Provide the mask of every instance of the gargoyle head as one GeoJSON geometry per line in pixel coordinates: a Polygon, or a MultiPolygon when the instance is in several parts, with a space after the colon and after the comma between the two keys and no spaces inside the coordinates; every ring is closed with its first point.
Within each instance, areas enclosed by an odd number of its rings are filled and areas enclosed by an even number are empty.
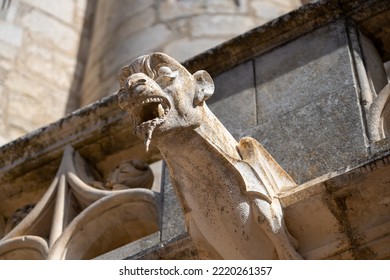
{"type": "Polygon", "coordinates": [[[136,59],[128,66],[123,68],[119,77],[120,89],[118,93],[119,103],[120,107],[129,113],[136,135],[143,139],[147,150],[151,141],[157,139],[173,130],[184,128],[199,126],[202,119],[204,101],[210,97],[214,91],[214,84],[212,79],[206,71],[201,70],[193,74],[189,73],[182,65],[172,58],[165,54],[161,53],[153,53],[151,54],[142,56],[136,59]]]}

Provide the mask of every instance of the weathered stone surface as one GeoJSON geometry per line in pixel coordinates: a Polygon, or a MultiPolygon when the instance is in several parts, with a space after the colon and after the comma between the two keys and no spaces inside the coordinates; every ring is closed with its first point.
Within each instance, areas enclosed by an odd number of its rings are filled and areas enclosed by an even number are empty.
{"type": "Polygon", "coordinates": [[[309,259],[388,259],[390,255],[388,244],[388,232],[390,228],[389,212],[390,214],[388,183],[390,158],[388,154],[375,159],[371,158],[363,163],[357,163],[339,171],[327,174],[297,188],[286,194],[282,197],[282,203],[285,207],[287,224],[292,227],[292,231],[303,240],[299,252],[309,259]],[[307,215],[307,213],[317,213],[314,215],[307,215]],[[311,232],[310,237],[307,233],[311,232]]]}
{"type": "Polygon", "coordinates": [[[312,196],[308,199],[285,208],[285,216],[286,222],[291,231],[292,234],[297,237],[300,245],[299,251],[305,259],[325,259],[337,252],[343,251],[348,248],[348,241],[339,225],[339,222],[332,212],[328,207],[327,200],[331,199],[322,193],[312,196]]]}
{"type": "Polygon", "coordinates": [[[255,26],[253,19],[245,16],[231,15],[214,15],[212,18],[208,15],[201,15],[192,19],[191,24],[191,30],[192,35],[196,37],[207,36],[222,36],[239,34],[247,31],[255,26]]]}
{"type": "Polygon", "coordinates": [[[17,95],[13,94],[9,96],[8,119],[10,124],[24,128],[24,133],[37,127],[43,123],[49,123],[52,118],[60,118],[64,115],[65,109],[64,107],[60,108],[59,104],[65,106],[64,102],[67,99],[68,95],[59,89],[45,85],[40,81],[38,81],[31,83],[29,72],[25,72],[26,76],[15,72],[11,72],[5,84],[9,90],[20,93],[17,95]],[[48,89],[56,93],[49,96],[47,94],[48,89]],[[33,96],[31,90],[32,85],[34,89],[33,96]],[[30,106],[25,107],[25,104],[30,104],[30,106]],[[46,102],[42,102],[43,99],[46,102]]]}
{"type": "Polygon", "coordinates": [[[356,23],[366,36],[370,37],[375,44],[380,55],[384,61],[390,60],[390,51],[388,47],[390,44],[390,36],[388,36],[388,25],[390,13],[389,11],[390,7],[390,2],[379,0],[364,1],[356,0],[351,1],[349,0],[342,0],[340,3],[345,15],[350,18],[356,23]]]}
{"type": "Polygon", "coordinates": [[[244,137],[249,129],[255,127],[257,122],[256,118],[256,105],[255,86],[253,69],[253,62],[249,61],[231,69],[230,70],[219,75],[214,79],[215,85],[215,92],[213,96],[209,101],[211,110],[220,120],[224,125],[233,135],[237,139],[244,137]]]}
{"type": "Polygon", "coordinates": [[[300,9],[296,11],[269,22],[233,39],[228,41],[209,52],[205,52],[193,59],[186,62],[185,66],[192,72],[198,69],[205,69],[213,76],[255,57],[271,49],[279,46],[326,24],[340,17],[341,12],[338,1],[334,0],[329,1],[321,1],[321,3],[313,3],[304,6],[300,9]]]}
{"type": "MultiPolygon", "coordinates": [[[[152,6],[130,17],[125,21],[120,24],[115,31],[116,35],[116,41],[122,40],[126,38],[132,34],[140,30],[145,29],[151,26],[155,23],[157,19],[157,15],[155,10],[152,6]]],[[[111,41],[106,41],[103,37],[103,41],[98,44],[114,43],[111,41]]]]}
{"type": "Polygon", "coordinates": [[[37,10],[34,10],[28,13],[21,19],[21,23],[23,27],[31,32],[33,36],[40,36],[43,40],[47,40],[53,45],[60,49],[66,53],[73,55],[77,53],[77,49],[79,41],[79,37],[75,31],[67,25],[64,24],[52,18],[37,10]],[[47,28],[49,26],[52,28],[47,28]]]}
{"type": "Polygon", "coordinates": [[[261,123],[269,121],[278,116],[281,116],[296,109],[306,105],[322,97],[353,84],[354,82],[346,32],[344,22],[340,21],[329,25],[291,42],[259,57],[255,62],[256,72],[258,122],[261,123]]]}
{"type": "Polygon", "coordinates": [[[176,57],[178,61],[183,61],[200,53],[200,52],[216,46],[224,41],[224,38],[200,38],[196,39],[188,38],[183,38],[181,39],[173,40],[166,45],[163,49],[164,52],[168,54],[176,57]]]}
{"type": "Polygon", "coordinates": [[[34,73],[39,77],[43,79],[48,83],[54,83],[54,85],[68,90],[69,86],[72,82],[74,77],[75,61],[68,58],[57,52],[42,51],[38,53],[35,48],[35,50],[31,52],[30,51],[25,55],[25,59],[26,67],[27,68],[34,73]]]}
{"type": "Polygon", "coordinates": [[[247,12],[248,8],[247,4],[248,0],[240,1],[239,5],[236,4],[235,1],[203,0],[194,0],[174,2],[169,0],[165,0],[158,4],[159,12],[163,20],[171,20],[176,18],[185,16],[188,17],[192,15],[200,14],[205,13],[222,13],[227,14],[240,13],[247,12]]]}
{"type": "MultiPolygon", "coordinates": [[[[126,38],[139,31],[147,29],[153,26],[157,19],[157,15],[154,8],[150,7],[140,11],[136,14],[130,13],[133,9],[125,10],[122,9],[121,13],[126,10],[130,15],[122,18],[118,17],[113,18],[110,10],[115,8],[117,1],[113,6],[111,2],[99,2],[95,21],[94,30],[99,30],[94,33],[91,45],[91,52],[89,56],[91,61],[88,62],[89,65],[100,64],[100,62],[109,51],[117,46],[119,42],[126,42],[126,38]],[[107,40],[107,34],[115,34],[115,40],[107,40]],[[108,23],[102,26],[101,21],[108,23]]],[[[136,4],[132,2],[131,5],[136,4]]],[[[88,78],[91,75],[87,75],[88,78]]]]}
{"type": "MultiPolygon", "coordinates": [[[[326,179],[320,186],[322,192],[312,185],[298,194],[294,201],[286,205],[286,222],[289,227],[293,224],[293,232],[302,244],[305,252],[299,251],[307,258],[329,258],[333,259],[360,258],[389,258],[388,247],[389,216],[387,185],[388,187],[388,168],[378,173],[374,170],[383,168],[376,164],[376,159],[386,156],[389,152],[389,138],[370,144],[371,157],[367,161],[359,176],[347,172],[350,168],[347,159],[339,164],[345,169],[340,171],[342,184],[335,184],[330,175],[325,175],[326,179]],[[314,212],[319,215],[307,215],[314,212]]],[[[145,154],[140,143],[131,136],[131,130],[127,121],[122,121],[123,115],[112,107],[117,105],[115,98],[109,98],[60,121],[55,124],[35,132],[7,146],[7,150],[0,149],[1,176],[2,190],[0,197],[1,214],[10,215],[4,209],[20,203],[35,192],[40,192],[55,171],[64,144],[71,143],[77,145],[85,156],[92,162],[107,169],[111,158],[121,157],[138,156],[154,161],[158,155],[154,149],[150,154],[145,154]]],[[[308,6],[316,9],[305,8],[256,30],[197,57],[191,62],[208,65],[217,72],[224,72],[232,66],[264,54],[272,48],[320,27],[328,21],[342,16],[347,22],[351,18],[361,24],[364,34],[374,39],[374,46],[380,49],[380,55],[384,58],[386,54],[386,31],[383,27],[388,25],[388,16],[383,11],[388,4],[383,1],[342,1],[319,1],[308,6]]],[[[350,120],[356,119],[360,108],[358,94],[351,84],[326,94],[321,94],[300,107],[294,105],[286,115],[276,116],[272,125],[266,121],[262,126],[270,125],[271,129],[282,131],[276,138],[279,143],[274,145],[276,154],[281,147],[285,151],[290,143],[282,137],[287,135],[287,139],[297,138],[291,149],[301,148],[294,156],[298,159],[302,157],[311,158],[311,152],[316,159],[321,158],[326,143],[321,142],[320,135],[326,135],[325,141],[329,141],[335,132],[330,153],[323,153],[326,157],[332,154],[334,158],[330,163],[334,164],[341,153],[341,161],[348,157],[344,151],[350,151],[350,160],[353,164],[365,158],[357,149],[355,159],[353,150],[359,140],[365,137],[359,134],[351,141],[354,129],[358,127],[350,120]],[[308,137],[313,138],[320,151],[313,148],[308,151],[298,145],[312,140],[308,137]],[[346,102],[341,102],[337,95],[342,90],[350,92],[342,95],[346,98],[351,98],[349,108],[343,108],[346,102]],[[302,124],[290,130],[284,126],[296,125],[295,121],[302,124]],[[317,126],[312,126],[309,117],[313,116],[317,126]],[[307,132],[307,138],[299,134],[302,129],[307,132]],[[336,121],[342,124],[337,129],[336,121]]],[[[5,69],[11,69],[10,60],[18,57],[19,65],[23,59],[20,52],[1,52],[7,56],[0,65],[5,69]]],[[[239,94],[228,95],[228,106],[249,97],[238,89],[239,94]],[[246,97],[240,99],[241,94],[246,97]]],[[[90,89],[106,88],[106,83],[96,79],[91,79],[100,81],[90,89]]],[[[3,217],[0,215],[0,235],[5,226],[3,217]]],[[[307,172],[304,162],[295,166],[307,172]]],[[[261,128],[254,130],[261,137],[265,136],[261,128]]],[[[7,93],[14,93],[7,88],[9,84],[3,84],[7,93]]],[[[284,194],[290,199],[294,196],[293,192],[284,194]]],[[[323,166],[332,170],[339,165],[323,166]]],[[[214,103],[217,109],[219,102],[224,102],[222,98],[214,103]]],[[[179,247],[183,244],[175,242],[171,246],[179,247]]],[[[280,151],[280,156],[283,160],[286,154],[280,151]]],[[[385,166],[390,163],[387,157],[387,162],[379,163],[385,166]]],[[[273,139],[271,134],[268,143],[272,143],[273,139]]],[[[22,100],[20,106],[30,100],[22,100]]],[[[55,105],[55,98],[49,102],[55,105]]],[[[13,44],[2,43],[9,47],[13,44]]],[[[163,248],[159,252],[166,253],[163,248]]],[[[0,77],[5,73],[1,70],[0,77]]],[[[158,259],[163,257],[158,253],[158,259]]],[[[340,82],[336,76],[336,83],[340,82]]],[[[324,162],[320,159],[319,165],[324,162]]]]}
{"type": "Polygon", "coordinates": [[[88,92],[88,94],[83,94],[81,100],[81,104],[85,105],[91,103],[101,97],[102,93],[105,95],[112,93],[118,89],[117,83],[115,79],[118,71],[124,64],[140,54],[150,51],[154,49],[162,48],[163,43],[173,36],[172,31],[165,25],[160,23],[133,33],[119,41],[114,41],[115,43],[108,50],[100,44],[95,37],[94,40],[93,45],[96,49],[89,62],[87,68],[91,69],[91,73],[85,77],[83,84],[83,92],[88,92]],[[148,37],[144,35],[148,33],[148,37]]]}
{"type": "Polygon", "coordinates": [[[17,57],[18,53],[18,48],[16,48],[11,44],[1,41],[0,42],[0,49],[2,50],[0,53],[0,57],[4,58],[5,60],[12,61],[17,57]]]}
{"type": "Polygon", "coordinates": [[[143,252],[146,252],[152,248],[160,243],[160,231],[150,235],[123,246],[114,250],[99,256],[94,259],[98,260],[119,260],[126,259],[143,252]]]}
{"type": "Polygon", "coordinates": [[[128,37],[107,53],[103,58],[103,77],[106,77],[114,72],[117,73],[118,69],[128,61],[129,61],[135,57],[140,55],[145,52],[148,52],[148,48],[158,48],[160,44],[164,42],[172,36],[172,32],[163,24],[157,24],[139,32],[137,32],[128,37]],[[131,53],[133,57],[129,57],[129,53],[131,53]],[[145,32],[149,36],[144,36],[145,32]]]}
{"type": "Polygon", "coordinates": [[[146,151],[151,144],[157,147],[166,161],[172,183],[185,214],[185,223],[190,235],[197,247],[201,258],[212,259],[301,259],[284,224],[282,209],[277,195],[284,190],[296,187],[295,183],[290,177],[254,138],[245,138],[237,142],[209,109],[205,102],[214,92],[214,82],[207,72],[200,70],[192,74],[175,60],[164,53],[153,53],[138,58],[122,69],[118,79],[121,87],[118,93],[119,106],[128,112],[136,135],[144,140],[146,151]]]}
{"type": "Polygon", "coordinates": [[[259,140],[264,146],[298,183],[302,183],[350,164],[355,161],[367,158],[368,152],[365,143],[365,134],[361,112],[355,87],[351,86],[318,99],[307,105],[261,124],[250,133],[255,138],[259,140]]]}
{"type": "MultiPolygon", "coordinates": [[[[137,17],[138,14],[142,14],[144,10],[149,8],[150,6],[154,4],[155,0],[134,0],[130,2],[126,0],[118,0],[114,4],[108,1],[102,1],[98,4],[98,8],[97,10],[100,14],[97,16],[102,20],[104,20],[105,25],[104,23],[103,27],[105,32],[99,32],[98,36],[102,39],[105,37],[103,36],[111,33],[111,32],[115,32],[121,24],[125,24],[128,19],[134,16],[137,17]]],[[[96,22],[96,26],[102,27],[102,25],[96,22]]],[[[134,27],[129,26],[130,30],[134,27]]]]}
{"type": "MultiPolygon", "coordinates": [[[[161,51],[169,54],[182,61],[227,40],[264,22],[264,18],[259,18],[249,5],[250,0],[230,1],[170,1],[149,0],[144,2],[136,1],[102,1],[98,3],[94,27],[93,43],[90,49],[88,65],[85,78],[83,82],[81,104],[86,105],[102,96],[106,96],[113,87],[116,74],[121,65],[142,54],[154,51],[161,51]],[[167,29],[160,29],[155,34],[153,29],[163,26],[167,29]],[[99,81],[99,85],[92,85],[90,76],[94,81],[99,81]],[[96,73],[96,67],[102,70],[96,73]]],[[[277,3],[278,7],[285,12],[290,11],[298,2],[288,0],[289,4],[277,3]]]]}
{"type": "Polygon", "coordinates": [[[13,101],[8,103],[11,107],[4,109],[10,117],[6,119],[5,128],[0,131],[3,137],[9,140],[15,139],[34,129],[54,121],[64,115],[65,110],[60,110],[70,104],[78,103],[77,99],[73,93],[78,92],[82,69],[84,62],[82,57],[85,44],[78,45],[79,43],[88,41],[87,22],[88,14],[92,10],[86,0],[64,1],[33,1],[5,1],[2,10],[2,18],[0,32],[0,80],[6,94],[12,95],[13,101]],[[14,113],[15,106],[15,100],[25,99],[27,95],[32,100],[32,104],[39,98],[39,106],[35,106],[35,112],[27,119],[23,113],[20,117],[14,113]],[[68,105],[68,97],[74,98],[68,105]],[[20,83],[24,88],[19,92],[20,87],[20,83]],[[3,69],[7,74],[3,76],[3,69]],[[80,13],[77,9],[85,13],[80,13]]]}
{"type": "MultiPolygon", "coordinates": [[[[267,20],[270,20],[282,15],[285,13],[285,7],[286,3],[273,3],[279,1],[252,1],[250,5],[255,11],[256,15],[261,18],[263,18],[267,20]]],[[[289,4],[288,2],[287,5],[289,4]]]]}
{"type": "MultiPolygon", "coordinates": [[[[73,20],[75,4],[74,1],[62,0],[52,1],[30,0],[26,3],[41,10],[42,10],[51,15],[62,20],[63,21],[68,23],[72,23],[73,20]]],[[[76,2],[85,2],[85,0],[79,0],[76,2]]]]}
{"type": "Polygon", "coordinates": [[[169,177],[169,173],[168,169],[164,163],[163,176],[163,209],[162,213],[163,213],[161,229],[161,241],[165,241],[170,239],[174,236],[185,234],[187,230],[185,226],[184,215],[182,207],[180,205],[172,184],[169,177]]]}
{"type": "Polygon", "coordinates": [[[183,234],[175,237],[169,240],[159,243],[159,245],[149,250],[144,251],[137,255],[127,258],[128,259],[161,260],[193,260],[199,259],[198,253],[191,239],[187,234],[183,234]]]}
{"type": "Polygon", "coordinates": [[[4,41],[15,46],[20,47],[22,43],[23,35],[23,29],[18,26],[4,21],[0,21],[0,40],[4,41]]]}
{"type": "MultiPolygon", "coordinates": [[[[293,9],[300,6],[301,5],[306,3],[304,2],[313,2],[317,0],[305,0],[291,0],[287,1],[283,0],[271,0],[270,3],[274,3],[274,4],[286,7],[293,9]]],[[[263,1],[265,0],[261,0],[263,1]]]]}
{"type": "Polygon", "coordinates": [[[13,197],[13,203],[1,203],[2,213],[8,217],[3,234],[0,238],[0,259],[9,259],[13,246],[16,251],[11,253],[13,259],[24,259],[29,251],[29,245],[24,240],[32,237],[38,240],[32,246],[44,249],[38,257],[42,259],[89,259],[126,244],[157,231],[159,226],[158,194],[150,190],[153,182],[152,171],[145,162],[139,160],[125,161],[111,171],[108,176],[104,177],[71,147],[67,146],[64,151],[62,159],[57,172],[49,186],[43,186],[45,193],[37,198],[37,193],[28,195],[24,192],[26,201],[18,201],[13,197]]]}

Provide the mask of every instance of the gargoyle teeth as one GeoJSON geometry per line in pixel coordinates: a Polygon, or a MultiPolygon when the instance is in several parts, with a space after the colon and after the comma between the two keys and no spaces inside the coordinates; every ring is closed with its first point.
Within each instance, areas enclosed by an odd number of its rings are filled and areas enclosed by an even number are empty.
{"type": "Polygon", "coordinates": [[[160,96],[145,96],[145,95],[134,100],[132,104],[132,108],[127,110],[130,114],[130,120],[133,125],[135,129],[135,134],[144,139],[144,143],[147,151],[151,142],[153,133],[156,127],[162,125],[165,121],[165,119],[170,110],[170,105],[169,101],[165,98],[160,96]]]}
{"type": "Polygon", "coordinates": [[[165,111],[161,103],[157,106],[157,109],[158,117],[162,118],[165,117],[165,111]]]}
{"type": "Polygon", "coordinates": [[[163,98],[157,97],[150,97],[148,98],[147,98],[141,102],[141,104],[145,104],[153,102],[164,102],[163,98]]]}

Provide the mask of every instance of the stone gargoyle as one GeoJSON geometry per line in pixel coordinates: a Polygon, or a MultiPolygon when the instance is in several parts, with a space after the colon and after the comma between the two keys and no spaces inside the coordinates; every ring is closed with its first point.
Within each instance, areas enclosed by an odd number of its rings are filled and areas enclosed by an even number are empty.
{"type": "Polygon", "coordinates": [[[150,144],[158,148],[166,161],[175,190],[184,211],[187,229],[198,249],[200,257],[206,259],[302,259],[296,251],[296,241],[288,232],[283,219],[283,212],[278,197],[279,189],[297,186],[290,177],[255,139],[246,137],[238,143],[209,109],[205,102],[214,93],[214,82],[206,71],[200,70],[192,75],[179,63],[164,53],[153,53],[138,58],[122,70],[119,78],[120,88],[118,95],[120,107],[128,112],[136,135],[143,139],[147,150],[150,144]]]}

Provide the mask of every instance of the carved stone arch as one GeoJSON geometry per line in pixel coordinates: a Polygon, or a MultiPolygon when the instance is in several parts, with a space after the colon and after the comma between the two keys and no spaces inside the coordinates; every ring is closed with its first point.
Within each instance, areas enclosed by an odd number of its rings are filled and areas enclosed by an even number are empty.
{"type": "Polygon", "coordinates": [[[381,91],[375,99],[370,108],[369,118],[368,125],[370,136],[372,142],[378,141],[385,138],[390,136],[390,84],[387,84],[381,91]]]}
{"type": "Polygon", "coordinates": [[[158,193],[151,190],[153,181],[153,173],[147,164],[139,160],[127,160],[122,162],[109,173],[106,180],[96,181],[97,177],[93,173],[94,167],[89,163],[75,150],[70,146],[66,145],[61,162],[51,184],[40,198],[16,209],[6,220],[0,212],[0,260],[5,259],[91,259],[158,231],[160,226],[159,203],[158,193]]]}

